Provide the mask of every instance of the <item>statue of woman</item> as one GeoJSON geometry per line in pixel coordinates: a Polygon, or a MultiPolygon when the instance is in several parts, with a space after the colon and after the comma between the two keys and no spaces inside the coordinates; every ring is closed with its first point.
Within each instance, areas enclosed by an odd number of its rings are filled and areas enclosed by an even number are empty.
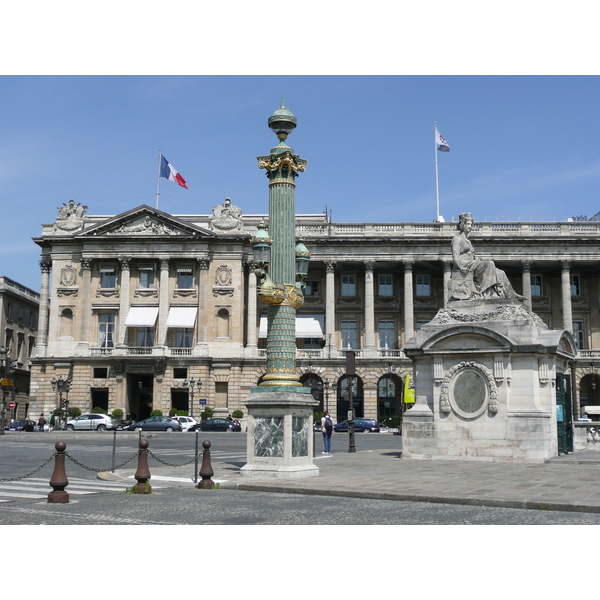
{"type": "Polygon", "coordinates": [[[474,221],[471,213],[463,213],[459,215],[458,234],[452,239],[452,254],[455,268],[465,275],[473,273],[473,290],[471,298],[505,298],[519,300],[525,299],[516,293],[512,287],[504,271],[496,267],[493,261],[487,261],[481,260],[475,256],[472,245],[468,237],[472,229],[474,221]]]}

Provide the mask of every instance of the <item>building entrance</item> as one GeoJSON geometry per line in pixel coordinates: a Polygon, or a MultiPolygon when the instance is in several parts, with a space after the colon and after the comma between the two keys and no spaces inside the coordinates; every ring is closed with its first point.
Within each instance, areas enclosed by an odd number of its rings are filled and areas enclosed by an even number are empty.
{"type": "Polygon", "coordinates": [[[153,375],[127,374],[127,386],[129,414],[134,421],[138,421],[149,417],[153,409],[153,389],[154,379],[153,375]]]}

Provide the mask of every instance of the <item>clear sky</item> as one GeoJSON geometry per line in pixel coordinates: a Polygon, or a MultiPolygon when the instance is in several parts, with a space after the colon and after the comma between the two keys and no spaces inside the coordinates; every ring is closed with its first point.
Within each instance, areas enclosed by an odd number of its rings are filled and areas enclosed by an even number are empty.
{"type": "Polygon", "coordinates": [[[227,196],[246,213],[268,212],[268,182],[256,159],[277,144],[276,136],[267,128],[267,120],[282,98],[299,122],[287,142],[309,165],[297,181],[297,213],[323,213],[327,208],[335,222],[432,221],[436,215],[434,120],[452,150],[438,153],[440,213],[448,220],[464,211],[472,211],[476,220],[561,219],[578,215],[592,216],[599,211],[600,157],[595,121],[600,93],[600,78],[592,76],[185,76],[3,76],[0,91],[0,181],[5,227],[0,244],[1,272],[37,290],[39,286],[38,248],[30,239],[41,234],[41,224],[55,221],[58,207],[72,199],[89,207],[89,214],[116,214],[143,204],[155,206],[159,149],[186,180],[189,190],[161,178],[159,209],[175,214],[208,213],[227,196]]]}

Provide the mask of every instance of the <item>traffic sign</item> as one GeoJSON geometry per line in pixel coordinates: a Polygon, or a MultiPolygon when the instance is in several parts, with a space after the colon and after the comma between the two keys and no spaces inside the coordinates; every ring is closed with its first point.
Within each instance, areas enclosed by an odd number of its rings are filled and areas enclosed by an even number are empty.
{"type": "Polygon", "coordinates": [[[0,382],[1,385],[4,386],[12,386],[13,384],[13,380],[11,379],[6,378],[2,378],[0,382]]]}
{"type": "Polygon", "coordinates": [[[12,401],[8,404],[9,409],[13,410],[14,409],[16,408],[16,403],[12,401]]]}

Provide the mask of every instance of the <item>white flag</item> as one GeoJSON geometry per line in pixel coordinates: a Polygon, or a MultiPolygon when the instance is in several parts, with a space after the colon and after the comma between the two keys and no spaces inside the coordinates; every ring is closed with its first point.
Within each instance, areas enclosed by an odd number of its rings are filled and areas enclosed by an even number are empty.
{"type": "Polygon", "coordinates": [[[437,125],[435,128],[436,136],[436,141],[438,148],[439,151],[448,152],[450,151],[450,147],[446,141],[437,129],[437,125]]]}

